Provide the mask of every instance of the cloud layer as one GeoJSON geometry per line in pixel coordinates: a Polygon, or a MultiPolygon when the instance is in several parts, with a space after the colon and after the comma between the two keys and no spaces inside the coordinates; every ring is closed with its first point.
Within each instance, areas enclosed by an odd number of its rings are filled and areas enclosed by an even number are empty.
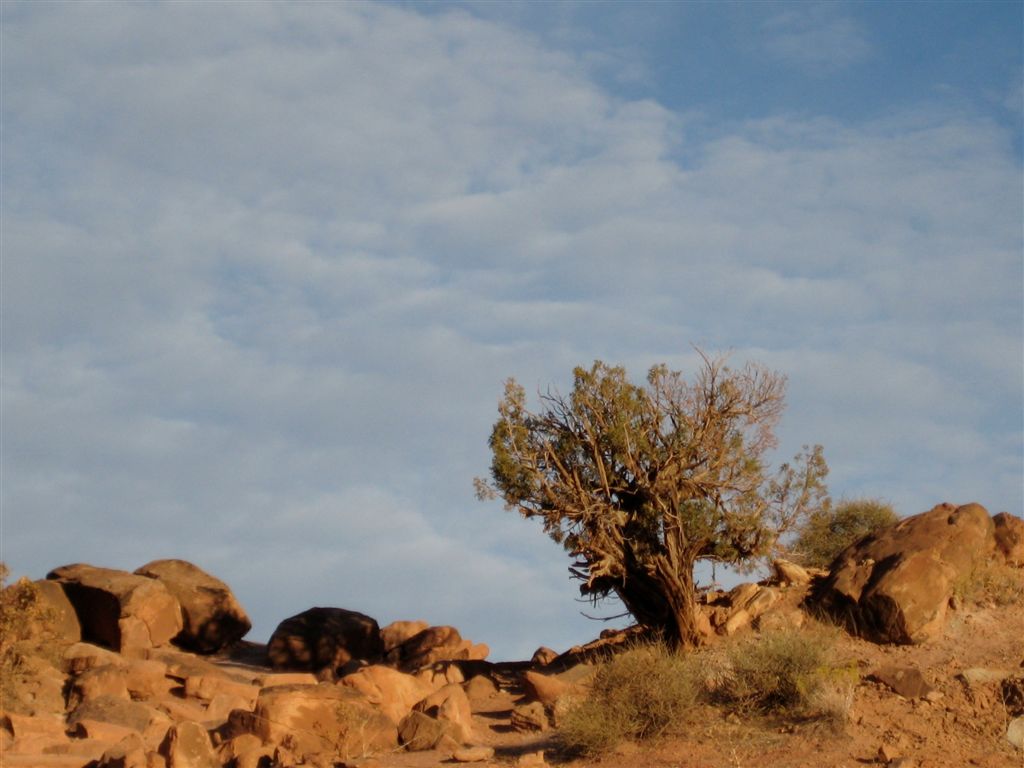
{"type": "MultiPolygon", "coordinates": [[[[533,526],[472,497],[472,478],[487,470],[486,442],[504,377],[515,376],[529,388],[567,382],[572,366],[599,358],[641,371],[655,363],[692,364],[691,342],[766,362],[791,377],[782,454],[811,441],[825,444],[835,494],[885,496],[907,515],[947,499],[1021,512],[1021,173],[1009,133],[987,115],[908,104],[886,118],[851,122],[788,114],[724,123],[616,94],[593,80],[584,55],[460,10],[428,14],[382,5],[32,5],[4,6],[3,391],[3,556],[16,571],[37,575],[74,559],[132,568],[156,557],[184,556],[228,580],[255,617],[254,638],[263,640],[282,618],[316,604],[344,605],[388,620],[411,617],[453,623],[504,657],[580,642],[598,629],[576,616],[564,555],[533,526]]],[[[862,31],[822,16],[855,61],[872,53],[862,31]]],[[[764,40],[781,57],[807,24],[781,18],[764,40]]]]}

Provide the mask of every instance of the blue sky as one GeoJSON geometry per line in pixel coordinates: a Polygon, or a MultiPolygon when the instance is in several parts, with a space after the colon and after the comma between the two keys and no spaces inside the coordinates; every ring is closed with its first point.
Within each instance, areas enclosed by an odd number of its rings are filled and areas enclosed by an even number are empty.
{"type": "Polygon", "coordinates": [[[2,556],[16,574],[36,576],[75,560],[130,569],[157,557],[187,558],[230,582],[255,620],[251,639],[265,640],[279,621],[314,604],[351,607],[379,618],[452,623],[502,658],[528,656],[540,643],[562,649],[601,630],[579,614],[564,554],[533,525],[472,497],[472,479],[488,470],[487,439],[506,376],[529,388],[567,385],[572,367],[599,358],[642,374],[655,362],[692,370],[695,344],[772,366],[789,376],[788,408],[780,430],[780,460],[809,442],[825,445],[833,496],[881,496],[909,515],[946,500],[1022,512],[1022,5],[1018,3],[643,3],[477,4],[4,3],[2,10],[2,556]]]}

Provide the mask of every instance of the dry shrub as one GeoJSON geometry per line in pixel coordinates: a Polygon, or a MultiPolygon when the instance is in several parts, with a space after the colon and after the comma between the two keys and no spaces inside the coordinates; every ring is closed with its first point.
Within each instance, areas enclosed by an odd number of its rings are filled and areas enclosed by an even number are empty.
{"type": "Polygon", "coordinates": [[[805,630],[786,630],[765,634],[733,645],[726,654],[727,669],[714,694],[717,700],[743,709],[768,713],[820,717],[838,724],[845,722],[859,677],[856,668],[835,665],[833,653],[838,633],[823,628],[805,630]]]}
{"type": "Polygon", "coordinates": [[[587,754],[600,753],[627,739],[642,740],[660,735],[684,720],[685,716],[697,703],[701,693],[701,683],[698,665],[694,657],[677,654],[661,643],[633,647],[603,664],[595,676],[588,695],[567,711],[560,728],[560,734],[564,744],[572,751],[587,754]]]}
{"type": "Polygon", "coordinates": [[[961,602],[982,606],[993,606],[1003,607],[1024,601],[1024,569],[1016,568],[998,560],[984,559],[976,564],[974,568],[954,585],[954,594],[961,602]]]}
{"type": "Polygon", "coordinates": [[[17,708],[20,701],[18,678],[22,672],[27,656],[35,653],[40,640],[39,630],[49,616],[48,611],[41,601],[38,590],[32,582],[24,578],[9,586],[4,586],[9,572],[6,564],[0,563],[0,698],[7,707],[17,708]]]}

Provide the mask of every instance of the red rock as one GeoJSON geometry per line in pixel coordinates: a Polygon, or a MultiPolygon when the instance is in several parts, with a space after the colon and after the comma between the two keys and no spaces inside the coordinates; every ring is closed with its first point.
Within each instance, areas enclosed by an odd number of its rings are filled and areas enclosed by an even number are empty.
{"type": "Polygon", "coordinates": [[[438,720],[448,723],[452,726],[448,733],[455,741],[461,744],[467,744],[473,740],[473,724],[471,707],[465,692],[459,684],[450,684],[431,694],[415,705],[414,709],[438,720]]]}
{"type": "Polygon", "coordinates": [[[993,516],[994,534],[997,549],[1009,566],[1024,567],[1024,520],[1006,512],[1002,512],[993,516]]]}
{"type": "Polygon", "coordinates": [[[186,560],[165,559],[150,562],[136,570],[135,574],[159,580],[177,600],[181,606],[183,615],[183,628],[172,640],[179,646],[201,653],[213,653],[241,639],[251,629],[251,621],[227,584],[186,560]]]}
{"type": "Polygon", "coordinates": [[[937,635],[942,629],[954,583],[969,574],[975,565],[991,555],[994,548],[993,523],[986,510],[976,503],[957,507],[944,503],[927,512],[907,518],[860,541],[845,550],[835,561],[831,574],[816,586],[812,600],[845,623],[850,631],[877,642],[918,643],[937,635]]]}
{"type": "Polygon", "coordinates": [[[60,567],[50,572],[46,577],[61,584],[81,623],[83,638],[100,644],[126,655],[142,655],[146,649],[166,644],[181,631],[183,624],[180,604],[160,582],[125,572],[82,564],[75,564],[60,567]]]}
{"type": "Polygon", "coordinates": [[[267,656],[273,668],[316,671],[323,669],[337,670],[355,659],[373,663],[383,657],[383,644],[377,621],[363,614],[339,608],[312,608],[282,622],[274,632],[268,645],[267,656]]]}
{"type": "Polygon", "coordinates": [[[355,689],[365,696],[368,701],[376,706],[397,725],[413,708],[433,691],[430,685],[414,676],[380,665],[373,665],[359,670],[341,679],[339,684],[355,689]]]}
{"type": "MultiPolygon", "coordinates": [[[[253,732],[266,744],[281,744],[287,737],[297,755],[317,754],[334,750],[344,755],[357,755],[393,749],[398,741],[394,723],[370,704],[362,695],[350,687],[324,683],[316,686],[279,686],[261,691],[254,711],[249,719],[253,732]]],[[[232,712],[233,720],[238,712],[232,712]]]]}
{"type": "Polygon", "coordinates": [[[167,736],[160,749],[160,754],[166,757],[168,768],[218,768],[219,764],[214,753],[209,737],[205,728],[196,722],[186,721],[174,725],[168,731],[167,736]]]}

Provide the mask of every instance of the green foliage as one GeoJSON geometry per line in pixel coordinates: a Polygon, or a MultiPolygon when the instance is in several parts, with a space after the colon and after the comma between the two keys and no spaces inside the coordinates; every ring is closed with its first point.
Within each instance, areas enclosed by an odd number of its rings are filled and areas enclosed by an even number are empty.
{"type": "Polygon", "coordinates": [[[680,725],[698,702],[701,689],[700,675],[696,657],[676,654],[661,643],[634,647],[604,663],[597,672],[588,695],[567,712],[559,730],[563,743],[573,751],[586,754],[605,752],[625,739],[642,740],[657,736],[676,726],[680,725]]]}
{"type": "Polygon", "coordinates": [[[812,513],[799,528],[793,547],[794,556],[803,565],[822,568],[827,568],[844,549],[866,536],[896,523],[899,518],[891,506],[881,501],[869,499],[843,500],[833,507],[825,506],[812,513]]]}
{"type": "Polygon", "coordinates": [[[478,495],[503,497],[507,507],[542,522],[545,531],[575,558],[569,572],[582,582],[581,593],[596,600],[614,593],[639,622],[662,632],[668,640],[692,645],[698,641],[693,609],[693,566],[700,558],[739,563],[771,553],[781,533],[828,501],[823,480],[828,471],[820,446],[808,449],[772,478],[763,457],[775,445],[774,428],[782,411],[785,380],[781,375],[751,363],[737,371],[701,354],[703,365],[692,382],[661,364],[650,369],[645,386],[631,383],[624,369],[595,362],[590,369],[576,368],[571,395],[544,393],[538,413],[527,409],[525,390],[509,379],[489,443],[492,450],[491,483],[477,479],[478,495]]]}
{"type": "Polygon", "coordinates": [[[728,669],[716,693],[719,700],[747,709],[768,713],[822,715],[834,720],[845,719],[859,675],[855,668],[834,665],[833,660],[835,633],[822,630],[786,630],[767,634],[734,645],[727,651],[728,669]]]}

